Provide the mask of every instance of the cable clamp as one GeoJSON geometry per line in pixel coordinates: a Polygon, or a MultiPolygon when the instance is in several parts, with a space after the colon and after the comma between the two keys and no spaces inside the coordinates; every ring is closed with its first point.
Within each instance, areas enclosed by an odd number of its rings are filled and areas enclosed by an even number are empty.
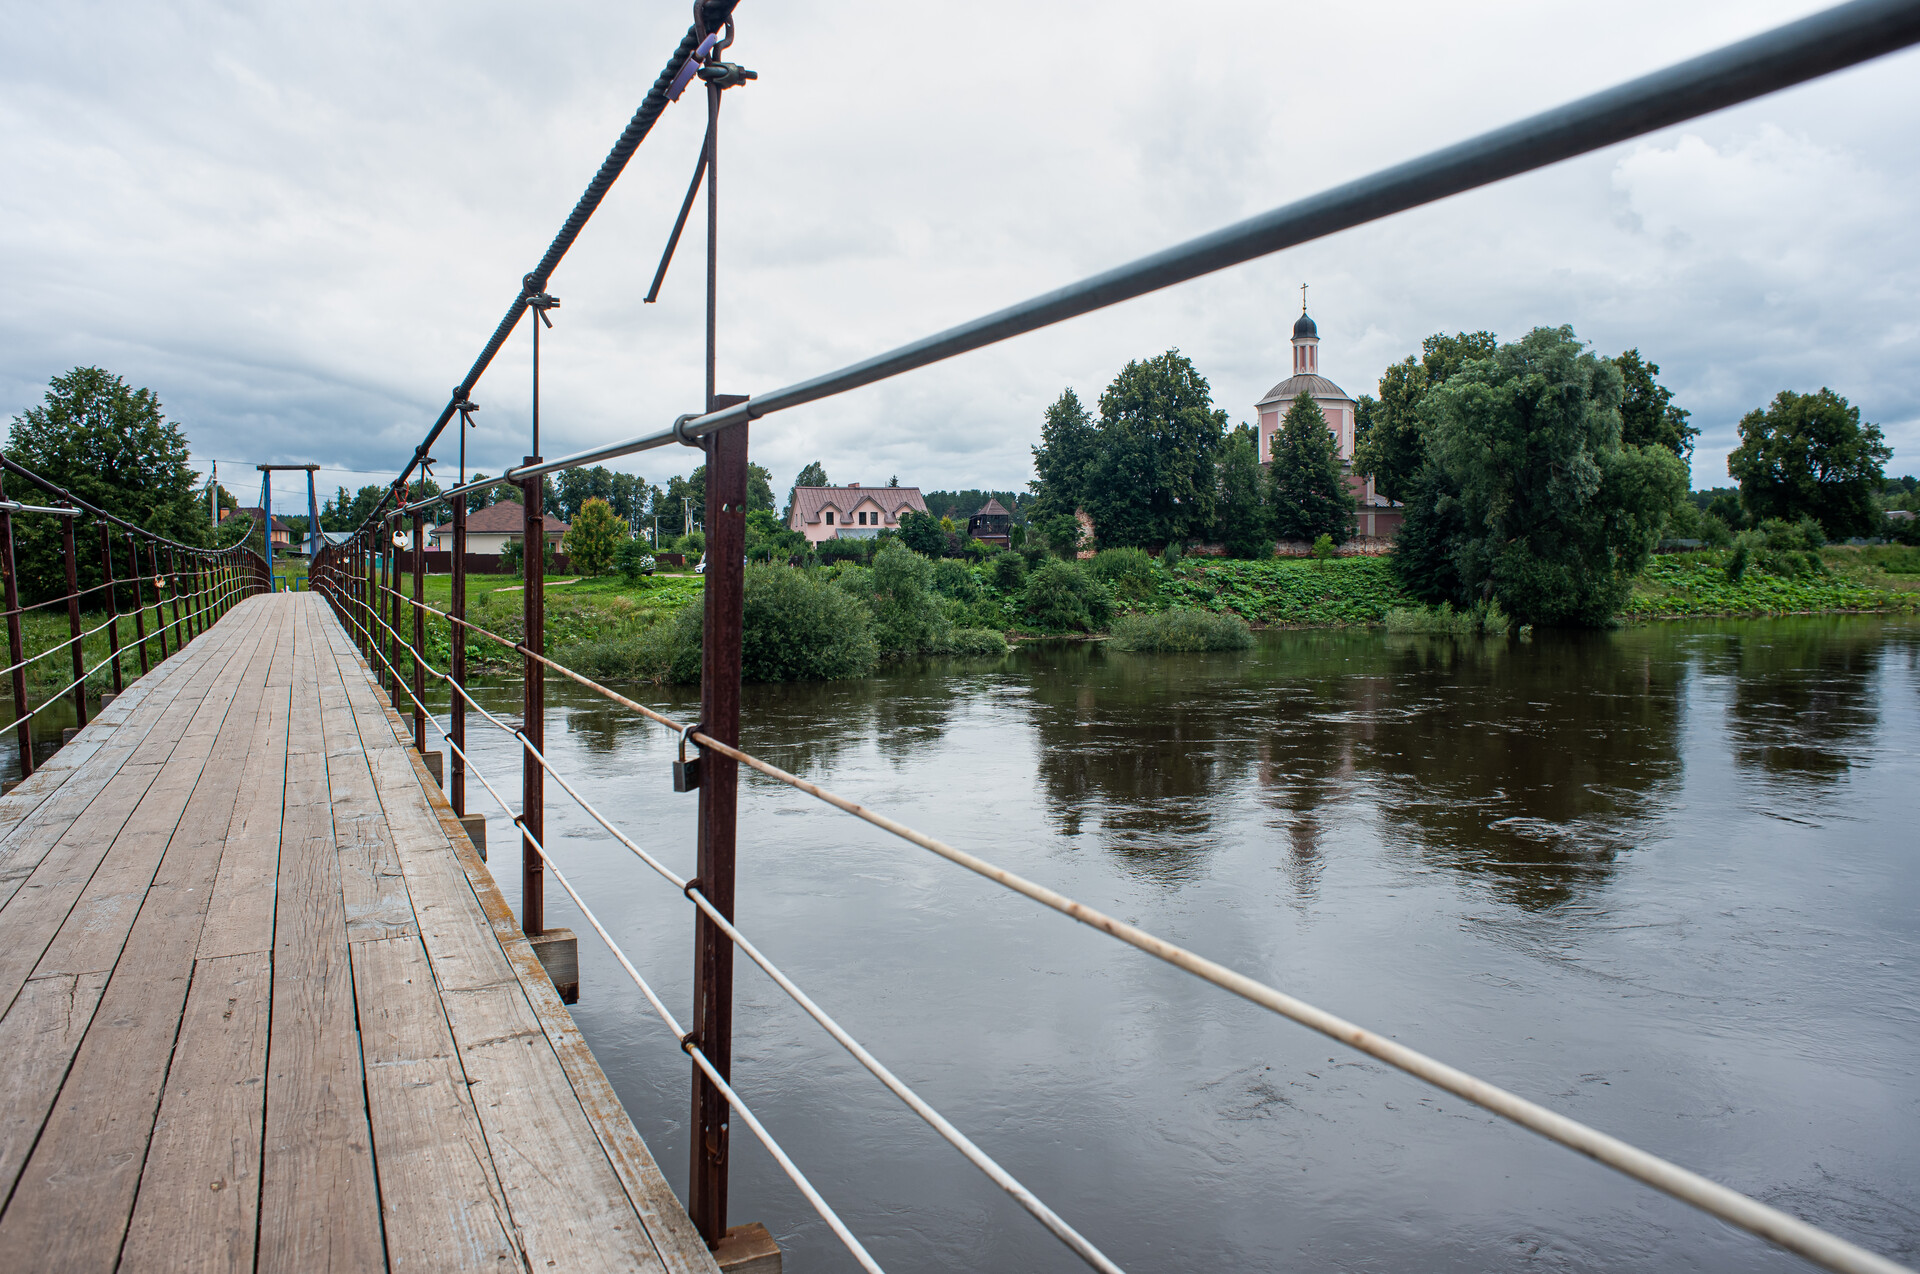
{"type": "Polygon", "coordinates": [[[702,881],[697,877],[689,879],[683,886],[682,890],[683,894],[691,904],[693,901],[692,892],[702,886],[702,881]]]}
{"type": "Polygon", "coordinates": [[[743,85],[758,78],[757,73],[736,63],[714,60],[699,67],[697,74],[708,85],[722,90],[743,85]]]}
{"type": "Polygon", "coordinates": [[[704,438],[698,436],[689,436],[685,431],[685,425],[699,417],[703,413],[683,413],[674,420],[671,431],[675,438],[684,445],[705,450],[704,438]]]}
{"type": "Polygon", "coordinates": [[[682,1050],[690,1055],[694,1048],[698,1047],[698,1038],[696,1032],[689,1031],[681,1037],[679,1043],[682,1050]]]}

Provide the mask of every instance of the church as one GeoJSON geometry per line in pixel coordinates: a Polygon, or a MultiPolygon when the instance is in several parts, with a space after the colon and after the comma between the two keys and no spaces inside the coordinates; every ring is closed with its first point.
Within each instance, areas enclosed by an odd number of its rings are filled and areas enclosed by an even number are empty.
{"type": "Polygon", "coordinates": [[[1346,472],[1348,485],[1357,502],[1355,536],[1372,539],[1390,537],[1403,519],[1403,507],[1375,493],[1372,478],[1353,473],[1357,402],[1338,385],[1320,373],[1320,340],[1314,320],[1307,313],[1303,287],[1302,312],[1292,331],[1292,374],[1269,390],[1255,406],[1259,422],[1259,460],[1264,466],[1273,460],[1273,442],[1291,405],[1304,392],[1320,408],[1335,442],[1337,454],[1346,472]]]}

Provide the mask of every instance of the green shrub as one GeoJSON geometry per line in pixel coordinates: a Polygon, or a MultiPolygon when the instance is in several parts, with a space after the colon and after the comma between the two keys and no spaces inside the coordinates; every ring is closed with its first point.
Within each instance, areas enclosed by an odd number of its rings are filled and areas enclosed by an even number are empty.
{"type": "Polygon", "coordinates": [[[1006,654],[1008,644],[1003,634],[993,629],[968,627],[952,629],[945,642],[944,652],[959,656],[985,656],[1006,654]]]}
{"type": "Polygon", "coordinates": [[[706,543],[704,532],[694,531],[672,541],[672,550],[680,552],[688,556],[690,560],[697,560],[705,551],[706,543]]]}
{"type": "Polygon", "coordinates": [[[615,552],[615,565],[624,580],[629,583],[637,583],[656,569],[656,562],[646,542],[631,538],[620,543],[615,552]]]}
{"type": "Polygon", "coordinates": [[[1732,532],[1725,522],[1711,512],[1702,514],[1699,520],[1701,537],[1707,546],[1714,549],[1725,549],[1732,544],[1732,532]]]}
{"type": "Polygon", "coordinates": [[[1736,543],[1725,567],[1726,578],[1731,583],[1738,583],[1744,578],[1750,559],[1750,549],[1746,536],[1742,535],[1736,543]]]}
{"type": "Polygon", "coordinates": [[[1334,542],[1330,534],[1323,533],[1314,540],[1311,551],[1314,558],[1321,560],[1332,560],[1336,555],[1336,550],[1334,542]]]}
{"type": "MultiPolygon", "coordinates": [[[[753,565],[746,570],[743,603],[742,674],[746,682],[825,680],[862,676],[872,671],[878,655],[868,611],[856,598],[818,574],[779,566],[753,565]]],[[[556,655],[557,660],[590,676],[639,678],[661,682],[697,683],[700,678],[704,607],[690,604],[670,619],[575,643],[556,655]]]]}
{"type": "Polygon", "coordinates": [[[874,544],[872,540],[834,538],[819,542],[815,547],[815,552],[822,563],[852,562],[865,563],[871,555],[874,544]]]}
{"type": "Polygon", "coordinates": [[[1482,602],[1466,609],[1456,610],[1448,603],[1443,602],[1437,606],[1398,608],[1389,611],[1385,618],[1387,630],[1392,633],[1438,635],[1465,637],[1506,635],[1512,622],[1496,603],[1482,602]]]}
{"type": "Polygon", "coordinates": [[[1088,631],[1105,626],[1111,616],[1112,600],[1104,585],[1089,575],[1076,564],[1057,559],[1046,562],[1028,580],[1022,596],[1022,613],[1031,625],[1044,631],[1088,631]]]}
{"type": "Polygon", "coordinates": [[[952,559],[943,559],[934,563],[931,584],[933,590],[943,596],[963,601],[971,601],[978,596],[978,585],[972,570],[962,562],[952,559]]]}
{"type": "Polygon", "coordinates": [[[1116,598],[1129,602],[1141,602],[1153,598],[1158,586],[1153,557],[1140,548],[1113,548],[1099,551],[1086,565],[1087,571],[1107,587],[1116,598]]]}
{"type": "Polygon", "coordinates": [[[1175,609],[1151,614],[1134,614],[1121,617],[1114,627],[1111,644],[1122,650],[1165,652],[1217,651],[1243,650],[1252,645],[1252,639],[1247,624],[1236,616],[1186,609],[1175,609]]]}
{"type": "Polygon", "coordinates": [[[1020,553],[1008,551],[996,555],[989,564],[990,577],[994,586],[1006,594],[1016,592],[1024,586],[1027,576],[1027,562],[1020,553]]]}

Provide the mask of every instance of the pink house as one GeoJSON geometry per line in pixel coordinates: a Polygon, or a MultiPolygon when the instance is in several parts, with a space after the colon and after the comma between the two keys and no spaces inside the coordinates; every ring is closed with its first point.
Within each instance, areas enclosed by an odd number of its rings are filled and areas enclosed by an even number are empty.
{"type": "Polygon", "coordinates": [[[864,487],[857,483],[845,486],[795,487],[789,522],[790,529],[803,533],[811,543],[838,538],[873,538],[883,529],[896,529],[901,512],[928,512],[919,487],[864,487]]]}

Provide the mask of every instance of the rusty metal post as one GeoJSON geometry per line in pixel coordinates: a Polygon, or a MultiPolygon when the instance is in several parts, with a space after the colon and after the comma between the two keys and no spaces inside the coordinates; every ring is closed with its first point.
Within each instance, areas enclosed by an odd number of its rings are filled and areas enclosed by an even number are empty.
{"type": "Polygon", "coordinates": [[[122,668],[118,632],[117,586],[113,569],[110,532],[107,522],[101,521],[99,526],[102,549],[103,589],[108,615],[107,630],[110,652],[111,682],[115,695],[123,691],[122,668]]]}
{"type": "Polygon", "coordinates": [[[425,677],[424,660],[426,648],[424,611],[424,511],[416,509],[413,518],[412,562],[413,568],[413,646],[416,653],[413,662],[414,729],[416,750],[424,756],[427,750],[427,728],[424,704],[425,677]]]}
{"type": "MultiPolygon", "coordinates": [[[[466,705],[461,693],[466,687],[466,655],[464,629],[459,622],[450,622],[451,676],[457,691],[451,697],[450,708],[451,744],[448,762],[451,771],[450,800],[456,815],[466,816],[465,789],[466,705]]],[[[466,499],[464,495],[456,498],[453,510],[453,553],[451,567],[450,615],[463,622],[466,616],[466,499]]]]}
{"type": "Polygon", "coordinates": [[[85,674],[86,668],[83,647],[77,572],[77,556],[72,516],[60,516],[70,632],[72,669],[75,680],[73,691],[77,728],[84,728],[87,723],[85,674]]]}
{"type": "MultiPolygon", "coordinates": [[[[22,629],[20,619],[12,517],[9,511],[0,508],[0,570],[4,570],[4,602],[6,608],[13,698],[17,727],[21,774],[23,778],[33,773],[32,723],[28,715],[22,629]]],[[[4,500],[4,492],[0,489],[0,500],[4,500]]]]}
{"type": "Polygon", "coordinates": [[[137,546],[131,532],[127,532],[126,536],[129,553],[129,578],[133,592],[133,616],[135,624],[140,670],[143,677],[150,670],[144,619],[144,606],[141,591],[141,570],[137,554],[137,546]]]}
{"type": "Polygon", "coordinates": [[[165,605],[166,601],[166,581],[160,565],[160,551],[157,543],[150,543],[150,559],[153,571],[156,593],[154,634],[159,644],[159,661],[164,662],[168,655],[167,645],[165,605]]]}
{"type": "Polygon", "coordinates": [[[169,546],[166,551],[166,574],[172,609],[172,620],[170,626],[176,654],[182,649],[185,643],[182,635],[181,620],[180,582],[178,569],[173,549],[169,546]]]}
{"type": "MultiPolygon", "coordinates": [[[[544,773],[531,750],[523,748],[522,850],[522,931],[530,937],[544,933],[544,870],[533,840],[544,844],[544,773]]],[[[523,499],[523,643],[528,651],[544,655],[544,575],[545,537],[543,507],[544,479],[536,477],[520,483],[523,499]]],[[[531,654],[523,658],[523,701],[522,730],[529,742],[544,753],[544,668],[531,654]]],[[[527,456],[524,464],[538,464],[540,456],[527,456]]]]}
{"type": "MultiPolygon", "coordinates": [[[[700,718],[705,735],[737,747],[739,734],[746,502],[748,478],[748,425],[744,423],[711,434],[707,447],[707,534],[700,718]]],[[[697,1066],[693,1072],[693,1115],[688,1211],[702,1236],[712,1247],[726,1234],[730,1111],[726,1099],[697,1066]]],[[[700,889],[729,921],[734,913],[738,764],[716,753],[704,752],[700,759],[697,877],[700,889]]],[[[695,915],[694,1040],[720,1075],[730,1082],[733,946],[703,912],[695,915]]],[[[708,410],[719,410],[746,400],[738,395],[715,395],[708,410]]]]}

